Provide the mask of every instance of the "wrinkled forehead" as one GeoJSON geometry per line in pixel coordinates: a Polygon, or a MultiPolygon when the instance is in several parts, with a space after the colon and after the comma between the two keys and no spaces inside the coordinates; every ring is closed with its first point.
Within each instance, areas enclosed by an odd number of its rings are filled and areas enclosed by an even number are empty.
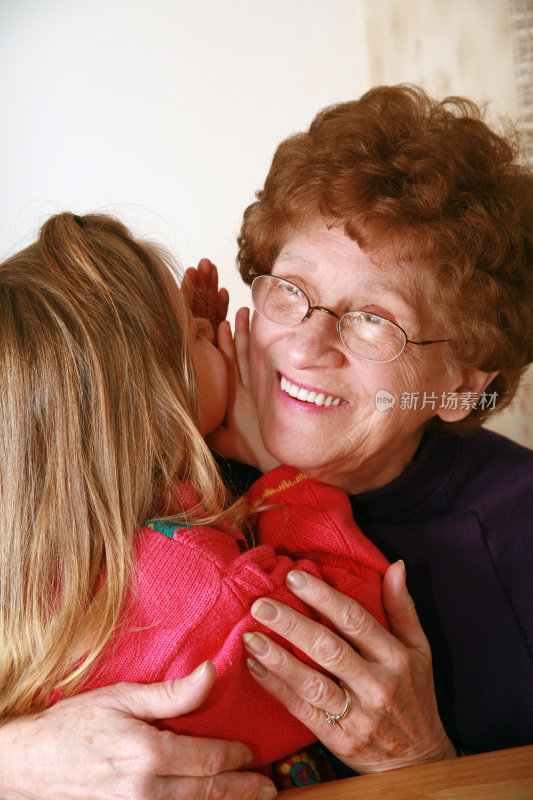
{"type": "Polygon", "coordinates": [[[363,289],[400,300],[412,310],[422,312],[436,304],[438,295],[439,271],[436,264],[429,259],[413,253],[403,244],[399,245],[391,241],[379,244],[371,250],[361,248],[358,241],[347,236],[342,226],[322,227],[322,233],[326,235],[321,238],[320,225],[314,224],[296,231],[287,232],[272,265],[272,272],[277,272],[294,269],[307,277],[317,279],[322,283],[333,278],[339,261],[351,268],[343,270],[343,290],[347,298],[363,289]]]}

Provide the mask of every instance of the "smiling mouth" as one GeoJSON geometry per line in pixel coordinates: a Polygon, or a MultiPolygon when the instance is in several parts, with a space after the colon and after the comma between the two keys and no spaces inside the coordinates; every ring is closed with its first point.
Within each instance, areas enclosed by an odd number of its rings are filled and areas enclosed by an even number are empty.
{"type": "Polygon", "coordinates": [[[346,405],[347,401],[339,397],[308,389],[293,383],[282,375],[280,377],[280,386],[283,391],[295,399],[315,405],[328,407],[333,406],[346,405]]]}

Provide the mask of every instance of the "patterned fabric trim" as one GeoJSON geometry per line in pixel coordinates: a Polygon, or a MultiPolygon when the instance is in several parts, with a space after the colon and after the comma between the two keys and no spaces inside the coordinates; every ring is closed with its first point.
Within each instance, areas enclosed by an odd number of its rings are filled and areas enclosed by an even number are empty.
{"type": "Polygon", "coordinates": [[[190,525],[182,524],[165,520],[150,520],[144,523],[143,527],[154,530],[172,539],[177,537],[177,531],[181,529],[186,529],[191,527],[190,525]]]}
{"type": "Polygon", "coordinates": [[[271,765],[269,765],[255,770],[268,776],[274,783],[278,790],[286,790],[298,787],[310,786],[323,782],[328,782],[338,779],[328,752],[321,743],[318,742],[271,765]]]}
{"type": "Polygon", "coordinates": [[[303,473],[299,473],[295,478],[289,481],[285,479],[280,482],[276,487],[265,489],[258,500],[260,501],[266,500],[269,497],[282,491],[292,487],[305,480],[309,480],[309,476],[303,473]]]}

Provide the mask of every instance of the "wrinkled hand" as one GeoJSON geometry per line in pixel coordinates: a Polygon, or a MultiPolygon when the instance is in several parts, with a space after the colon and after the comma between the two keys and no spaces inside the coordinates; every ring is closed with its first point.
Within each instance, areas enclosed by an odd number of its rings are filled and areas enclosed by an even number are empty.
{"type": "Polygon", "coordinates": [[[392,633],[385,630],[358,603],[304,572],[290,572],[287,581],[293,593],[332,622],[340,636],[277,601],[257,600],[251,613],[259,621],[301,649],[349,690],[352,704],[346,717],[332,725],[328,724],[324,711],[337,715],[343,711],[346,701],[345,691],[335,680],[305,665],[260,632],[244,643],[253,657],[250,667],[253,676],[347,765],[361,773],[374,772],[455,757],[455,750],[443,727],[438,714],[433,680],[430,648],[405,585],[405,567],[399,562],[390,566],[384,579],[383,600],[392,633]],[[264,616],[265,611],[270,612],[270,618],[264,616]]]}
{"type": "Polygon", "coordinates": [[[218,274],[216,266],[208,259],[204,258],[200,260],[196,268],[192,267],[186,270],[181,285],[181,289],[185,294],[194,317],[205,318],[211,323],[215,336],[221,322],[226,319],[229,301],[229,294],[225,288],[218,288],[218,274]]]}
{"type": "Polygon", "coordinates": [[[254,466],[265,472],[279,464],[264,447],[259,427],[256,408],[251,389],[251,379],[249,357],[249,309],[244,307],[238,310],[235,320],[235,338],[232,337],[230,325],[225,321],[219,326],[218,337],[219,348],[225,359],[228,371],[228,403],[224,427],[218,429],[206,439],[210,446],[225,457],[254,466]]]}
{"type": "Polygon", "coordinates": [[[206,800],[213,797],[235,800],[275,797],[276,792],[269,780],[255,773],[235,771],[251,762],[252,754],[242,743],[181,736],[169,731],[160,731],[146,722],[187,714],[204,701],[215,680],[215,669],[208,661],[187,678],[149,685],[123,683],[63,700],[42,713],[10,720],[0,725],[0,797],[13,800],[173,800],[206,800]]]}

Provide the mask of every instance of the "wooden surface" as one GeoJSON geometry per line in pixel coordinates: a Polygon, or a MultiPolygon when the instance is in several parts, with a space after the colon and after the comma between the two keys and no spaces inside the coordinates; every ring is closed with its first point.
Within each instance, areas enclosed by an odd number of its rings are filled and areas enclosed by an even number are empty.
{"type": "Polygon", "coordinates": [[[365,775],[306,788],[279,792],[279,800],[363,800],[533,800],[533,745],[471,756],[370,775],[365,775]]]}

